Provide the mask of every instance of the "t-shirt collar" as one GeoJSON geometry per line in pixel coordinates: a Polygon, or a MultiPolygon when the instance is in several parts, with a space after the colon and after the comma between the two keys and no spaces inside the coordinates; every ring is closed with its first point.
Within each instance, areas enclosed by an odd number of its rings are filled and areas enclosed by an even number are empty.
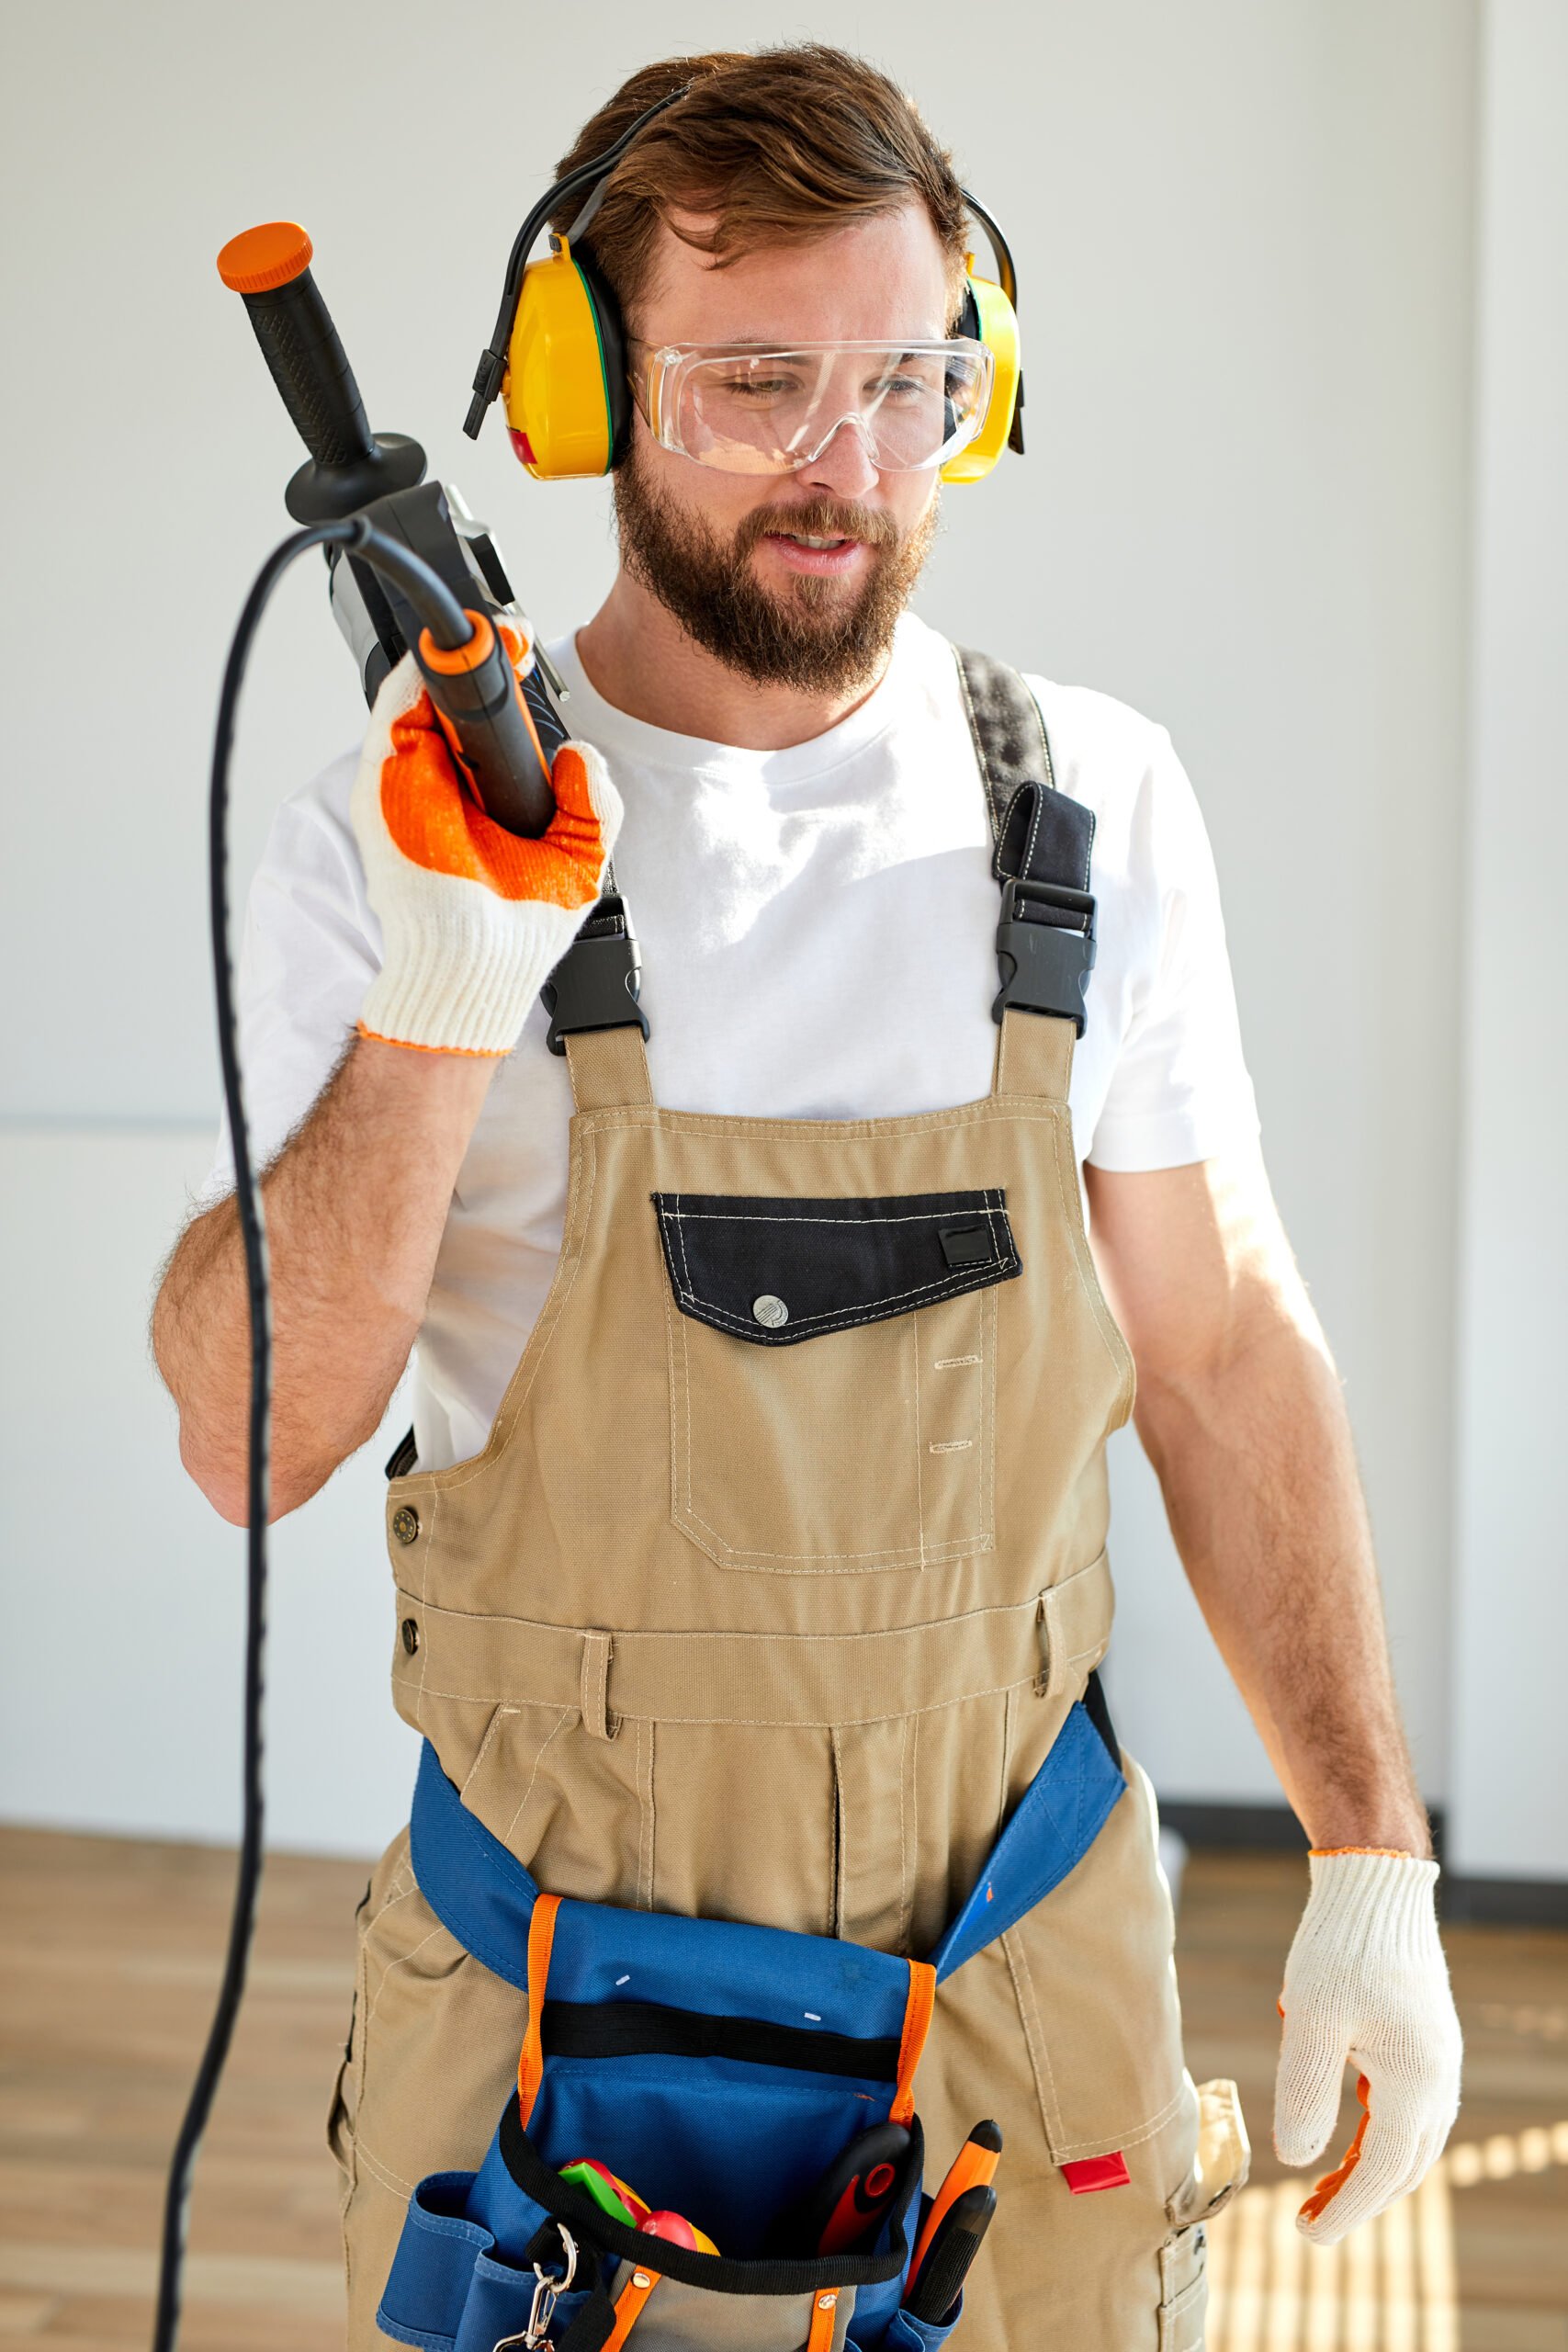
{"type": "Polygon", "coordinates": [[[589,681],[571,634],[547,647],[570,694],[562,714],[571,733],[601,749],[613,769],[617,760],[633,764],[743,778],[780,786],[809,777],[818,778],[856,756],[891,727],[905,697],[908,673],[917,653],[912,639],[921,625],[908,614],[900,617],[888,666],[872,692],[855,710],[817,737],[784,750],[766,752],[743,749],[668,730],[631,716],[604,699],[589,681]]]}

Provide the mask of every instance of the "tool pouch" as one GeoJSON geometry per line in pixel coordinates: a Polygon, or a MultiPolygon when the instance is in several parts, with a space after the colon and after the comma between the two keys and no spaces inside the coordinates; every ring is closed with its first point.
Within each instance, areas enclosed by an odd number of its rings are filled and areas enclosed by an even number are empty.
{"type": "Polygon", "coordinates": [[[416,1791],[411,1847],[416,1878],[431,1908],[478,1959],[529,1996],[517,2087],[479,2171],[433,2174],[416,2187],[377,2318],[384,2333],[433,2352],[500,2352],[502,2345],[613,2352],[635,2334],[636,2352],[932,2352],[956,2326],[963,2305],[937,2328],[899,2308],[921,2216],[922,2141],[913,2086],[939,1982],[1041,1901],[1086,1852],[1126,1784],[1111,1743],[1077,1703],[967,1899],[928,1961],[916,1962],[823,1937],[583,1903],[541,1894],[527,1871],[465,1808],[427,1747],[416,1791]],[[820,2257],[769,2252],[770,2233],[860,2133],[887,2120],[908,2126],[909,2140],[874,2233],[852,2251],[820,2257]],[[716,2255],[685,2249],[615,2222],[559,2168],[594,2157],[652,2206],[685,2215],[716,2244],[716,2255]]]}

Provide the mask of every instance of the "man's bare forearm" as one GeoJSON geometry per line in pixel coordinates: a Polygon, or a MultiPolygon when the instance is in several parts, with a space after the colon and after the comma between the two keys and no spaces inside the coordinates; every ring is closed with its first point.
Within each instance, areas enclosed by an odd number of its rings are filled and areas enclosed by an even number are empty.
{"type": "Polygon", "coordinates": [[[1314,1844],[1429,1849],[1427,1821],[1416,1789],[1393,1689],[1371,1539],[1340,1388],[1325,1346],[1276,1299],[1254,1301],[1224,1363],[1178,1378],[1145,1382],[1137,1425],[1160,1480],[1172,1529],[1197,1600],[1265,1742],[1282,1784],[1314,1844]]]}
{"type": "MultiPolygon", "coordinates": [[[[418,1052],[362,1038],[355,1040],[308,1117],[266,1173],[263,1183],[273,1303],[274,1361],[272,1510],[276,1518],[301,1504],[377,1429],[420,1326],[458,1169],[496,1066],[493,1058],[418,1052]]],[[[179,1408],[182,1460],[215,1506],[231,1520],[243,1518],[250,1360],[243,1243],[232,1196],[192,1220],[171,1258],[154,1306],[152,1334],[157,1363],[179,1408]]]]}

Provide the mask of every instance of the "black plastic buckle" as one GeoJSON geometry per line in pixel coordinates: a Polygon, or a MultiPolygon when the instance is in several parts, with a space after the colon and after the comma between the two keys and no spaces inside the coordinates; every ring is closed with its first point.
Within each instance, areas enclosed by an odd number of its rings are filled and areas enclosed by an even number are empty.
{"type": "Polygon", "coordinates": [[[1013,876],[1006,880],[996,943],[1001,984],[992,1008],[992,1018],[999,1023],[1005,1010],[1011,1008],[1071,1019],[1080,1038],[1085,1031],[1087,986],[1097,955],[1095,933],[1096,899],[1089,892],[1013,876]],[[1023,910],[1032,906],[1049,907],[1077,918],[1082,928],[1027,919],[1023,910]]]}
{"type": "Polygon", "coordinates": [[[567,1035],[637,1023],[646,1041],[650,1033],[649,1019],[639,1007],[641,952],[619,896],[602,899],[587,926],[577,936],[542,988],[541,997],[550,1020],[547,1042],[553,1054],[564,1056],[567,1035]]]}

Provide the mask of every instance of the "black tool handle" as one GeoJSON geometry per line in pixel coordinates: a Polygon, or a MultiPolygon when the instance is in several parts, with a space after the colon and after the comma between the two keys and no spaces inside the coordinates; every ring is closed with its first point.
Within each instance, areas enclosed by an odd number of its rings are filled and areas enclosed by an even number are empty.
{"type": "Polygon", "coordinates": [[[935,2326],[942,2324],[957,2301],[969,2268],[996,2211],[997,2192],[991,2185],[978,2185],[965,2191],[952,2204],[940,2225],[906,2305],[910,2316],[935,2326]]]}
{"type": "Polygon", "coordinates": [[[309,266],[283,285],[259,293],[241,293],[262,353],[301,439],[318,465],[333,469],[375,458],[376,446],[359,390],[336,330],[309,266]]]}
{"type": "Polygon", "coordinates": [[[470,612],[467,617],[474,626],[476,661],[455,669],[426,632],[414,646],[415,658],[435,707],[446,721],[484,811],[496,822],[516,835],[536,838],[545,832],[556,810],[547,757],[525,710],[515,673],[500,634],[482,616],[470,612]]]}
{"type": "Polygon", "coordinates": [[[344,349],[309,267],[312,246],[298,222],[259,223],[228,242],[217,259],[222,281],[241,296],[274,381],[311,458],[289,483],[285,501],[296,520],[307,525],[344,518],[378,496],[412,487],[423,479],[423,449],[404,435],[373,434],[344,349]]]}
{"type": "Polygon", "coordinates": [[[468,570],[440,485],[422,494],[424,452],[408,436],[374,434],[339,336],[310,270],[311,242],[299,223],[262,223],[229,241],[217,258],[220,277],[242,298],[272,376],[311,458],[290,481],[285,502],[297,520],[308,526],[354,520],[352,535],[343,543],[354,567],[369,567],[360,589],[385,667],[412,638],[417,663],[486,814],[516,834],[536,838],[546,831],[555,809],[549,777],[560,725],[541,687],[532,696],[550,723],[544,739],[524,701],[503,642],[487,616],[468,609],[452,577],[466,582],[468,570]],[[408,606],[413,624],[385,610],[380,587],[408,606]]]}
{"type": "Polygon", "coordinates": [[[413,547],[378,528],[364,514],[351,519],[349,547],[406,605],[414,658],[436,709],[445,720],[483,810],[505,829],[526,838],[543,835],[555,811],[549,764],[560,738],[555,732],[543,740],[527,709],[502,634],[484,613],[463,606],[446,581],[413,547]]]}

